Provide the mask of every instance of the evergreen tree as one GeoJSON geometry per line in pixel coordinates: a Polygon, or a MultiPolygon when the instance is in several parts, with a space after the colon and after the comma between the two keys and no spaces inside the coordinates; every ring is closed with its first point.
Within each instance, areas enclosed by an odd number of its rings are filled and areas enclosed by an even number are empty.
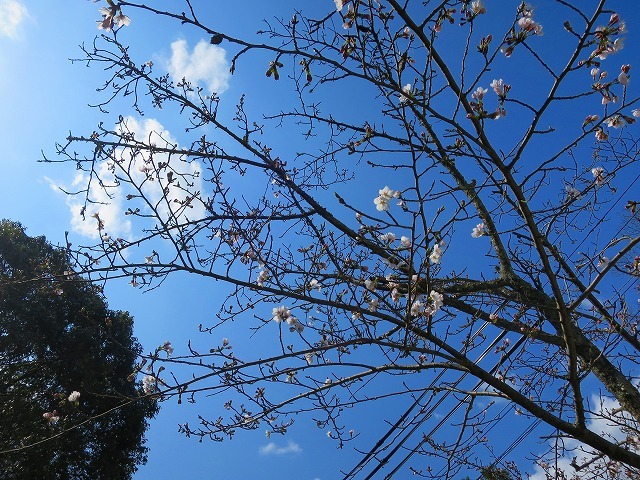
{"type": "Polygon", "coordinates": [[[0,478],[23,479],[55,478],[74,479],[130,478],[140,464],[145,464],[147,448],[143,446],[147,422],[159,410],[154,399],[143,396],[139,385],[132,381],[141,347],[133,335],[133,320],[126,312],[110,310],[97,288],[72,273],[64,250],[52,247],[43,237],[28,237],[19,223],[2,220],[0,224],[0,478]]]}

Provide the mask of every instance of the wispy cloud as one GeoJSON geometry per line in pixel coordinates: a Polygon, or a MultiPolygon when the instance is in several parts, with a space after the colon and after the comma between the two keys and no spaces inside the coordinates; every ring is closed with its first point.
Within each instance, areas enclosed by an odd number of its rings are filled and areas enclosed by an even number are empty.
{"type": "Polygon", "coordinates": [[[270,442],[264,446],[259,449],[261,455],[274,455],[281,456],[291,454],[297,454],[302,452],[302,448],[296,443],[292,441],[288,441],[287,446],[279,446],[274,442],[270,442]]]}
{"type": "MultiPolygon", "coordinates": [[[[145,152],[133,153],[130,149],[122,148],[114,153],[117,162],[103,161],[95,166],[96,175],[92,178],[88,197],[90,201],[85,205],[85,193],[68,196],[67,203],[72,215],[71,225],[74,232],[95,239],[99,234],[96,218],[91,218],[97,213],[104,224],[103,232],[114,238],[120,237],[131,241],[132,234],[132,216],[126,214],[127,210],[139,208],[141,214],[151,214],[149,205],[153,205],[154,213],[164,220],[171,218],[176,221],[187,215],[191,218],[200,218],[206,213],[202,202],[196,199],[189,203],[189,208],[182,207],[188,194],[200,194],[203,190],[200,164],[196,161],[189,161],[183,157],[155,151],[152,158],[145,152]],[[188,185],[188,190],[176,187],[168,179],[168,174],[188,185]],[[127,196],[131,194],[137,199],[141,191],[148,203],[127,200],[127,196]]],[[[132,117],[127,117],[118,126],[139,141],[144,141],[160,147],[173,148],[178,146],[177,140],[155,118],[142,121],[132,117]]],[[[83,172],[76,175],[69,187],[50,180],[51,187],[57,190],[61,189],[68,192],[81,191],[89,184],[89,173],[83,172]]]]}
{"type": "MultiPolygon", "coordinates": [[[[547,472],[537,464],[534,472],[530,476],[530,480],[546,480],[550,472],[556,478],[573,478],[577,471],[572,465],[572,461],[577,461],[578,464],[586,464],[590,467],[585,471],[604,471],[603,465],[605,465],[607,457],[602,458],[599,452],[573,439],[564,439],[564,446],[567,451],[566,456],[554,459],[551,466],[547,472]]],[[[622,413],[612,414],[619,410],[619,403],[611,399],[603,399],[593,396],[591,400],[592,404],[597,406],[587,424],[588,429],[599,434],[615,443],[623,440],[627,435],[621,430],[620,425],[625,423],[633,425],[633,421],[627,418],[622,413]]]]}
{"type": "Polygon", "coordinates": [[[28,9],[23,4],[16,0],[0,0],[0,35],[8,37],[13,39],[17,38],[20,25],[29,17],[28,9]]]}
{"type": "Polygon", "coordinates": [[[71,214],[71,229],[76,233],[94,239],[99,236],[96,219],[92,218],[95,213],[99,214],[100,219],[104,222],[106,231],[115,238],[120,237],[129,239],[131,232],[131,221],[122,219],[123,203],[123,197],[118,191],[113,189],[114,185],[108,180],[113,177],[107,166],[107,162],[103,162],[97,166],[98,175],[103,179],[105,188],[96,187],[95,181],[91,186],[89,197],[92,201],[85,207],[85,195],[83,191],[89,182],[89,175],[83,172],[76,174],[69,186],[57,182],[48,178],[46,180],[54,191],[63,191],[76,194],[67,196],[66,202],[71,214]]]}
{"type": "Polygon", "coordinates": [[[172,57],[167,67],[173,81],[177,83],[184,79],[205,89],[205,93],[214,93],[221,94],[228,89],[229,71],[229,64],[226,59],[226,51],[222,48],[200,40],[190,53],[186,40],[182,39],[171,43],[172,57]]]}

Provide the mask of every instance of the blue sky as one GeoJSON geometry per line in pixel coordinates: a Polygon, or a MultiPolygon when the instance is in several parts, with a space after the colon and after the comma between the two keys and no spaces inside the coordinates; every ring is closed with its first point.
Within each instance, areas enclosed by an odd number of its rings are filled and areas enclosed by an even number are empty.
{"type": "MultiPolygon", "coordinates": [[[[94,226],[78,220],[80,204],[62,194],[57,187],[73,188],[78,175],[69,164],[62,166],[38,163],[45,156],[55,162],[55,145],[70,133],[89,133],[99,121],[108,119],[89,107],[103,97],[96,90],[106,75],[99,69],[68,61],[82,56],[79,43],[90,44],[97,34],[98,4],[83,0],[53,4],[50,0],[0,0],[0,90],[2,97],[0,140],[2,147],[0,186],[1,216],[22,222],[30,235],[46,235],[50,242],[62,244],[66,230],[74,243],[88,242],[97,235],[94,226]]],[[[340,452],[321,430],[300,419],[298,427],[285,437],[266,438],[262,431],[241,434],[233,441],[220,444],[186,439],[177,433],[178,423],[194,422],[199,412],[215,418],[217,403],[202,401],[194,405],[166,401],[148,433],[149,460],[135,478],[183,478],[193,475],[202,478],[293,478],[309,480],[336,478],[336,469],[349,469],[360,457],[348,446],[340,452]]],[[[151,61],[157,74],[168,73],[174,78],[185,76],[209,90],[216,90],[227,103],[222,109],[228,115],[239,95],[246,93],[254,111],[276,110],[289,93],[286,83],[275,84],[263,76],[264,65],[246,65],[233,76],[228,75],[229,55],[222,47],[212,47],[201,34],[169,21],[126,11],[133,19],[130,27],[121,31],[121,40],[130,45],[138,61],[151,61]]],[[[129,286],[125,280],[108,285],[106,292],[111,308],[127,310],[136,318],[136,334],[147,352],[170,339],[178,355],[186,353],[186,343],[190,339],[203,347],[227,337],[237,339],[239,350],[253,347],[238,331],[239,325],[224,326],[213,340],[198,334],[198,326],[212,321],[224,294],[216,293],[218,286],[184,274],[170,278],[160,289],[144,293],[129,286]]],[[[199,8],[204,22],[238,37],[254,37],[264,18],[290,18],[293,9],[289,2],[246,1],[205,3],[199,8]]],[[[375,408],[365,405],[354,418],[354,427],[359,435],[357,447],[365,451],[388,425],[372,421],[378,409],[402,412],[410,405],[406,398],[398,402],[393,398],[380,401],[375,408]]],[[[153,111],[143,118],[133,117],[128,126],[142,134],[153,129],[166,129],[165,137],[185,143],[184,123],[171,112],[153,111]]],[[[356,118],[367,117],[366,91],[342,91],[323,99],[326,110],[344,108],[356,118]]],[[[118,216],[124,200],[116,198],[109,207],[99,210],[114,236],[130,237],[132,226],[118,216]]],[[[554,11],[550,1],[536,2],[547,34],[538,40],[549,49],[562,26],[551,22],[554,11]]],[[[518,88],[535,93],[540,86],[528,79],[525,61],[516,55],[510,61],[511,80],[518,88]]],[[[291,132],[274,129],[272,143],[284,150],[296,151],[297,144],[291,144],[291,132]]],[[[316,16],[334,9],[332,0],[321,0],[303,8],[316,16]]],[[[524,431],[530,423],[506,409],[510,431],[524,431]]],[[[538,432],[512,455],[520,460],[536,448],[538,432]]],[[[372,175],[361,183],[376,186],[360,194],[370,202],[383,178],[372,175]]],[[[512,132],[503,132],[499,124],[489,126],[493,135],[506,145],[511,141],[512,132]]],[[[638,52],[630,49],[615,60],[616,64],[638,60],[638,52]]],[[[630,21],[636,10],[627,2],[619,1],[620,13],[630,21]]],[[[489,10],[507,3],[514,8],[519,2],[486,1],[489,10]]],[[[640,41],[632,27],[626,42],[632,46],[640,41]]],[[[581,119],[590,111],[579,112],[557,111],[558,116],[573,114],[581,119]]],[[[503,447],[510,441],[496,434],[494,444],[503,447]]],[[[444,407],[432,413],[435,419],[441,418],[448,410],[444,407]]],[[[513,15],[505,7],[498,16],[513,15]]],[[[159,0],[158,7],[173,3],[159,0]]],[[[134,115],[123,107],[123,115],[134,115]]]]}
{"type": "MultiPolygon", "coordinates": [[[[2,103],[0,122],[2,148],[0,186],[1,216],[20,221],[31,235],[45,235],[53,244],[63,244],[66,230],[74,243],[86,242],[94,232],[92,227],[83,226],[73,215],[74,207],[54,186],[58,185],[73,186],[74,169],[39,163],[44,154],[55,161],[55,143],[64,141],[69,132],[84,133],[99,122],[96,110],[86,107],[99,99],[96,88],[104,78],[102,72],[68,61],[81,56],[80,43],[91,43],[97,34],[98,4],[80,0],[53,7],[49,0],[0,0],[0,60],[2,103]]],[[[336,446],[315,428],[315,437],[306,438],[303,432],[283,438],[267,439],[262,431],[223,444],[190,440],[177,433],[178,424],[194,419],[197,413],[211,413],[212,403],[178,405],[173,401],[165,403],[147,434],[150,451],[147,465],[141,468],[135,478],[183,478],[193,475],[199,478],[297,478],[310,480],[330,478],[336,464],[321,460],[336,454],[336,446]]],[[[127,310],[135,317],[136,334],[147,352],[166,341],[171,340],[178,354],[185,353],[188,339],[199,340],[198,326],[213,320],[221,299],[196,279],[183,276],[171,279],[162,289],[142,294],[123,281],[109,286],[105,291],[111,308],[127,310]]],[[[152,22],[145,25],[135,18],[138,28],[125,32],[128,40],[138,45],[141,57],[154,61],[156,68],[202,81],[203,85],[236,97],[251,84],[250,79],[234,78],[230,83],[224,51],[208,48],[208,39],[189,34],[174,23],[152,22]]],[[[232,16],[235,6],[223,2],[208,14],[232,16]]],[[[258,19],[271,14],[263,2],[253,2],[252,9],[258,19]]],[[[236,34],[254,33],[257,27],[234,22],[236,34]]],[[[180,131],[183,125],[162,117],[163,126],[180,131]]],[[[127,225],[116,232],[127,236],[127,225]]],[[[141,129],[147,119],[139,119],[141,129]]]]}

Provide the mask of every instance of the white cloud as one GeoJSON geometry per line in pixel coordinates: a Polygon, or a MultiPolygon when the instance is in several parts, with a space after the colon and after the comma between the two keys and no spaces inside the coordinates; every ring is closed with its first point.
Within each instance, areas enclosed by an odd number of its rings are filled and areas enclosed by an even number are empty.
{"type": "MultiPolygon", "coordinates": [[[[530,475],[529,480],[546,480],[548,473],[555,474],[556,478],[573,478],[577,470],[570,464],[575,457],[577,464],[590,464],[586,472],[582,472],[585,476],[588,471],[602,471],[605,460],[601,460],[599,453],[592,448],[574,439],[566,438],[563,443],[567,452],[565,456],[551,462],[550,472],[546,472],[537,464],[534,473],[530,475]],[[552,469],[557,469],[557,474],[552,469]],[[564,477],[560,472],[564,472],[564,477]]],[[[619,403],[615,400],[593,396],[591,405],[597,405],[592,417],[587,422],[587,428],[592,431],[615,443],[622,440],[626,437],[620,427],[620,423],[632,425],[635,424],[626,415],[618,413],[615,417],[621,423],[611,421],[612,413],[619,410],[619,403]]]]}
{"type": "MultiPolygon", "coordinates": [[[[62,191],[72,193],[77,192],[77,195],[68,195],[66,199],[71,215],[71,228],[74,232],[87,237],[95,239],[99,236],[97,220],[92,216],[97,213],[105,225],[105,231],[115,238],[120,237],[129,239],[131,232],[131,222],[121,218],[123,207],[123,196],[116,191],[112,192],[111,198],[105,190],[96,186],[94,181],[90,190],[90,199],[93,201],[85,206],[85,193],[80,191],[86,188],[89,181],[89,175],[84,172],[76,174],[69,187],[48,178],[46,179],[53,190],[58,192],[62,191]]],[[[106,162],[102,162],[96,170],[106,179],[113,179],[112,175],[106,171],[106,162]]],[[[108,181],[104,181],[106,187],[113,184],[108,181]]]]}
{"type": "MultiPolygon", "coordinates": [[[[155,208],[155,214],[166,220],[173,216],[175,221],[186,216],[192,219],[202,218],[206,211],[201,201],[196,200],[191,203],[191,207],[183,209],[181,205],[189,193],[200,193],[203,189],[200,164],[196,161],[186,161],[183,157],[155,151],[151,162],[146,152],[134,156],[130,149],[120,149],[113,154],[117,160],[117,166],[111,161],[103,161],[96,165],[96,173],[92,180],[83,220],[81,213],[85,205],[85,194],[67,196],[67,204],[72,214],[71,225],[74,232],[95,239],[99,236],[96,219],[92,216],[97,213],[104,224],[103,232],[114,238],[132,239],[132,220],[137,217],[125,215],[126,210],[139,208],[141,214],[151,214],[150,208],[139,199],[137,188],[141,190],[145,198],[155,208]],[[167,174],[170,170],[174,178],[171,189],[168,187],[167,174]],[[134,194],[133,200],[127,200],[127,194],[134,194]],[[165,165],[164,169],[157,168],[161,164],[165,165]],[[149,175],[143,171],[149,167],[149,175]],[[120,180],[116,181],[113,170],[120,180]],[[167,187],[166,196],[162,188],[167,187]],[[102,183],[103,187],[99,185],[98,177],[102,183]]],[[[132,134],[137,141],[154,144],[159,148],[173,148],[178,146],[177,140],[156,119],[147,119],[140,121],[132,117],[126,117],[118,128],[132,134]]],[[[70,187],[62,186],[50,180],[50,185],[57,190],[61,188],[68,192],[80,191],[86,188],[89,181],[89,173],[81,172],[74,177],[70,187]]]]}
{"type": "Polygon", "coordinates": [[[27,8],[17,0],[0,0],[0,35],[15,39],[18,35],[18,30],[23,21],[29,17],[29,14],[27,8]]]}
{"type": "Polygon", "coordinates": [[[302,452],[302,448],[296,443],[292,441],[288,441],[287,446],[279,446],[274,442],[269,442],[266,446],[260,447],[259,451],[261,455],[275,455],[280,456],[290,454],[297,454],[302,452]]]}
{"type": "Polygon", "coordinates": [[[229,65],[226,59],[226,51],[218,46],[212,45],[201,39],[190,54],[186,40],[182,39],[171,43],[172,56],[167,68],[174,82],[178,84],[184,77],[188,81],[204,88],[206,94],[215,92],[221,94],[228,89],[229,65]]]}

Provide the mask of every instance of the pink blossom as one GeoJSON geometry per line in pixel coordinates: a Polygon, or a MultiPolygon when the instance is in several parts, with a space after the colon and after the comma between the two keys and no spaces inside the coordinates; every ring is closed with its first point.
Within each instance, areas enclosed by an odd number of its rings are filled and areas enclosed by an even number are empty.
{"type": "Polygon", "coordinates": [[[620,115],[613,115],[605,120],[605,122],[609,127],[618,128],[623,127],[626,123],[625,119],[620,115]]]}
{"type": "Polygon", "coordinates": [[[524,16],[518,20],[518,26],[524,31],[531,33],[531,34],[542,35],[542,26],[536,22],[529,16],[524,16]]]}
{"type": "Polygon", "coordinates": [[[486,13],[486,9],[483,4],[481,0],[475,0],[471,2],[471,16],[474,17],[478,15],[486,13]]]}
{"type": "Polygon", "coordinates": [[[485,89],[481,87],[478,87],[472,94],[472,98],[476,100],[481,100],[488,91],[488,89],[485,89]]]}
{"type": "Polygon", "coordinates": [[[502,79],[495,79],[491,82],[490,86],[493,90],[498,96],[504,96],[505,94],[504,83],[502,79]]]}
{"type": "Polygon", "coordinates": [[[598,128],[595,133],[595,134],[597,141],[605,141],[608,139],[608,135],[602,128],[598,128]]]}
{"type": "Polygon", "coordinates": [[[55,409],[53,412],[47,412],[43,414],[43,418],[50,424],[54,424],[58,422],[60,417],[59,418],[58,413],[55,409]]]}

